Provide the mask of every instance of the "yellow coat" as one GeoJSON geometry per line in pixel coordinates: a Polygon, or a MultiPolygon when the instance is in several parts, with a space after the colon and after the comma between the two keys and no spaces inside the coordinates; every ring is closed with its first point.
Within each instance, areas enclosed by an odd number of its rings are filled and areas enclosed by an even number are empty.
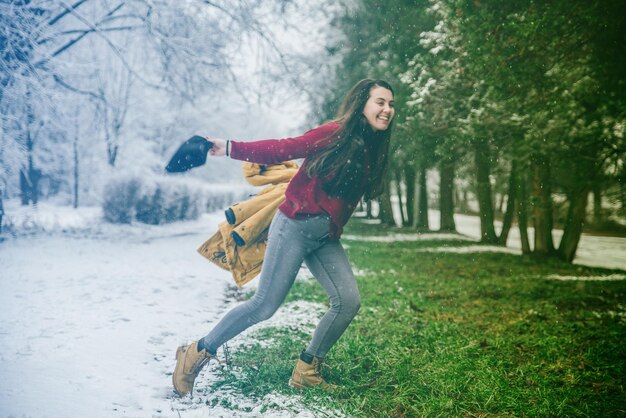
{"type": "Polygon", "coordinates": [[[258,275],[261,269],[266,247],[269,226],[279,206],[285,199],[284,193],[292,177],[296,174],[298,167],[294,162],[286,162],[276,165],[263,165],[246,162],[243,165],[244,176],[249,183],[256,186],[270,184],[253,197],[245,201],[237,203],[226,209],[227,221],[220,224],[217,232],[198,249],[199,253],[220,267],[231,272],[237,286],[241,287],[258,275]]]}

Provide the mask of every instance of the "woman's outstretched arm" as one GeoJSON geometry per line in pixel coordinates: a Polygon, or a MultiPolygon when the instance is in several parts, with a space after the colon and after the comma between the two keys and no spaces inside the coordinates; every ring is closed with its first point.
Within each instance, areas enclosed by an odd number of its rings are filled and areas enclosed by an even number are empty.
{"type": "Polygon", "coordinates": [[[216,156],[222,156],[227,154],[227,145],[230,158],[262,164],[277,164],[286,161],[306,157],[328,144],[331,136],[340,126],[335,122],[331,122],[313,129],[298,137],[281,139],[271,139],[248,142],[232,141],[225,141],[221,139],[208,138],[215,144],[209,154],[216,156]]]}

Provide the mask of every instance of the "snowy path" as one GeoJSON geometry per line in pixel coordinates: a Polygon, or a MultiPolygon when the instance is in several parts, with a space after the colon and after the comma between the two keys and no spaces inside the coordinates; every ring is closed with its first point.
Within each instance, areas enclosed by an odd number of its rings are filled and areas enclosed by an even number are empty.
{"type": "MultiPolygon", "coordinates": [[[[304,405],[300,396],[267,395],[256,400],[226,389],[212,393],[211,380],[219,378],[220,366],[214,361],[201,373],[196,383],[196,397],[174,397],[171,381],[176,347],[206,334],[227,308],[241,302],[223,299],[233,281],[230,275],[199,255],[196,250],[216,229],[224,217],[221,213],[203,216],[200,220],[159,226],[138,225],[117,226],[95,222],[98,212],[88,208],[68,215],[63,208],[36,215],[46,216],[46,228],[57,232],[52,235],[39,234],[0,242],[0,344],[0,417],[170,417],[189,418],[212,417],[258,417],[264,409],[275,418],[311,418],[317,414],[304,405]],[[68,233],[59,233],[70,224],[77,228],[68,233]]],[[[253,335],[255,329],[267,326],[312,331],[325,309],[324,304],[300,303],[284,305],[273,318],[255,326],[228,343],[233,350],[257,342],[253,335]]],[[[335,411],[321,411],[329,416],[341,416],[335,411]]],[[[245,287],[254,289],[256,279],[245,287]]],[[[299,277],[306,279],[305,269],[299,277]]]]}
{"type": "MultiPolygon", "coordinates": [[[[615,268],[626,270],[626,238],[618,237],[593,236],[586,234],[582,234],[574,262],[576,264],[598,267],[615,268]]],[[[480,219],[476,216],[472,216],[455,214],[455,220],[458,232],[471,237],[478,239],[480,238],[480,219]]],[[[507,246],[518,251],[521,255],[521,249],[519,229],[515,225],[510,231],[507,241],[507,246]]],[[[435,225],[439,226],[439,215],[438,211],[429,211],[429,219],[431,226],[435,225]]],[[[557,246],[563,233],[562,230],[553,230],[553,240],[557,246]]],[[[532,244],[534,229],[529,228],[529,239],[532,244]]],[[[501,222],[496,222],[496,229],[499,234],[501,227],[501,222]]]]}
{"type": "Polygon", "coordinates": [[[152,416],[162,411],[165,416],[179,416],[171,410],[171,374],[175,349],[180,344],[204,335],[223,308],[223,291],[231,280],[228,273],[217,268],[196,253],[196,249],[211,233],[219,218],[214,215],[198,222],[159,227],[112,227],[97,237],[37,236],[0,243],[0,306],[0,416],[99,417],[122,416],[152,416]]]}
{"type": "MultiPolygon", "coordinates": [[[[582,234],[573,264],[626,270],[626,238],[597,236],[582,234]]],[[[454,217],[457,231],[461,234],[476,240],[480,240],[480,217],[455,213],[454,217]]],[[[521,254],[520,232],[516,224],[511,229],[507,241],[507,248],[501,251],[521,254]]],[[[430,230],[435,231],[439,230],[440,220],[439,210],[428,210],[428,215],[430,230]]],[[[562,230],[553,230],[553,241],[557,247],[563,233],[562,230]]],[[[401,218],[397,204],[393,206],[395,220],[398,224],[401,218]]],[[[528,228],[529,239],[532,247],[534,232],[533,228],[528,228]]],[[[501,222],[495,221],[496,233],[500,232],[502,226],[501,222]]]]}

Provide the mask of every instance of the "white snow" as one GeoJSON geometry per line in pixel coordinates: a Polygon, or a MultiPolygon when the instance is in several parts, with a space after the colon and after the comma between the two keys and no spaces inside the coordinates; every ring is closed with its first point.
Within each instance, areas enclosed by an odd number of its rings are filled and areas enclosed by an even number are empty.
{"type": "MultiPolygon", "coordinates": [[[[613,268],[626,270],[626,238],[620,237],[610,237],[582,234],[574,260],[574,264],[596,267],[613,268]]],[[[478,241],[480,237],[480,219],[476,216],[454,214],[456,228],[459,233],[454,239],[468,239],[478,241]]],[[[387,236],[373,237],[366,237],[367,240],[384,242],[388,241],[442,239],[448,239],[445,234],[441,239],[437,234],[391,234],[391,236],[397,235],[397,239],[388,240],[387,236]]],[[[510,231],[507,241],[507,250],[499,250],[503,251],[521,254],[521,246],[519,229],[515,225],[510,231]]],[[[439,227],[439,211],[430,209],[428,214],[430,230],[436,231],[439,227]]],[[[557,246],[563,234],[562,230],[555,229],[552,235],[557,246]]],[[[528,229],[529,240],[532,246],[534,234],[533,228],[528,229]]],[[[501,222],[495,221],[496,233],[500,232],[502,226],[501,222]]],[[[394,216],[397,221],[400,217],[396,205],[394,205],[394,216]]],[[[494,252],[499,247],[490,247],[494,252]]],[[[446,251],[444,248],[436,251],[446,251]]],[[[364,239],[363,236],[357,239],[364,239]]],[[[483,246],[476,246],[475,249],[483,246]]]]}
{"type": "Polygon", "coordinates": [[[453,233],[391,233],[383,236],[368,236],[344,234],[343,233],[342,238],[348,240],[354,240],[368,242],[386,242],[409,241],[419,241],[442,240],[461,240],[474,241],[474,239],[453,233]]]}
{"type": "Polygon", "coordinates": [[[520,251],[511,248],[505,247],[496,246],[480,245],[468,245],[470,246],[450,247],[437,247],[429,248],[413,249],[412,251],[416,252],[459,253],[467,253],[490,252],[497,252],[513,254],[520,254],[520,251]]]}
{"type": "Polygon", "coordinates": [[[3,218],[3,231],[14,231],[20,234],[46,232],[46,233],[57,232],[65,232],[77,230],[85,230],[91,225],[96,225],[101,223],[102,211],[100,207],[81,207],[79,211],[69,206],[56,205],[45,201],[37,204],[37,206],[21,206],[17,199],[5,200],[5,215],[3,218]]]}
{"type": "MultiPolygon", "coordinates": [[[[0,416],[66,417],[159,416],[167,417],[258,416],[261,408],[268,408],[276,416],[318,416],[302,404],[299,397],[284,398],[276,395],[257,400],[221,391],[220,399],[230,398],[237,405],[246,405],[248,412],[211,404],[212,394],[182,399],[173,396],[171,381],[176,347],[204,336],[233,302],[224,301],[225,290],[232,282],[231,274],[213,265],[198,254],[195,249],[212,234],[223,214],[204,215],[200,220],[159,226],[137,224],[122,226],[103,224],[94,215],[94,209],[81,209],[66,217],[37,217],[56,233],[9,238],[0,245],[0,416]],[[71,223],[88,229],[62,232],[71,223]]],[[[298,328],[314,326],[324,307],[306,302],[282,307],[274,318],[263,325],[298,328]]],[[[231,343],[233,348],[247,343],[253,330],[249,330],[231,343]]],[[[210,378],[199,385],[210,385],[210,378]]]]}
{"type": "Polygon", "coordinates": [[[626,275],[622,274],[614,274],[602,276],[573,276],[559,275],[553,274],[555,275],[548,275],[547,278],[549,279],[563,281],[615,281],[626,280],[626,275]]]}
{"type": "MultiPolygon", "coordinates": [[[[582,234],[574,260],[574,264],[596,267],[615,268],[626,270],[626,238],[620,237],[611,237],[597,236],[586,234],[582,234]]],[[[455,220],[458,232],[465,235],[478,239],[480,236],[480,219],[476,216],[472,216],[455,214],[455,220]]],[[[521,247],[519,229],[515,226],[511,228],[507,241],[507,246],[511,248],[516,249],[521,253],[521,247]]],[[[562,230],[555,229],[552,234],[555,245],[558,245],[563,234],[562,230]]],[[[429,218],[435,218],[433,224],[438,225],[438,211],[429,211],[429,218]]],[[[531,247],[533,244],[534,230],[530,227],[528,231],[531,247]]],[[[496,222],[495,224],[498,234],[502,226],[500,222],[496,222]]]]}

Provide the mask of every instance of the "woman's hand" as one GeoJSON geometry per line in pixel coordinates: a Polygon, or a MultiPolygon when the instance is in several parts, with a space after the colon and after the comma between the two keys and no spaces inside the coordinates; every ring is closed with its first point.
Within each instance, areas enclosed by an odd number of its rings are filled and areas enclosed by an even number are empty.
{"type": "Polygon", "coordinates": [[[210,149],[209,154],[213,156],[224,156],[226,155],[226,151],[227,141],[222,139],[216,138],[212,138],[206,137],[207,140],[213,143],[213,147],[210,149]]]}

